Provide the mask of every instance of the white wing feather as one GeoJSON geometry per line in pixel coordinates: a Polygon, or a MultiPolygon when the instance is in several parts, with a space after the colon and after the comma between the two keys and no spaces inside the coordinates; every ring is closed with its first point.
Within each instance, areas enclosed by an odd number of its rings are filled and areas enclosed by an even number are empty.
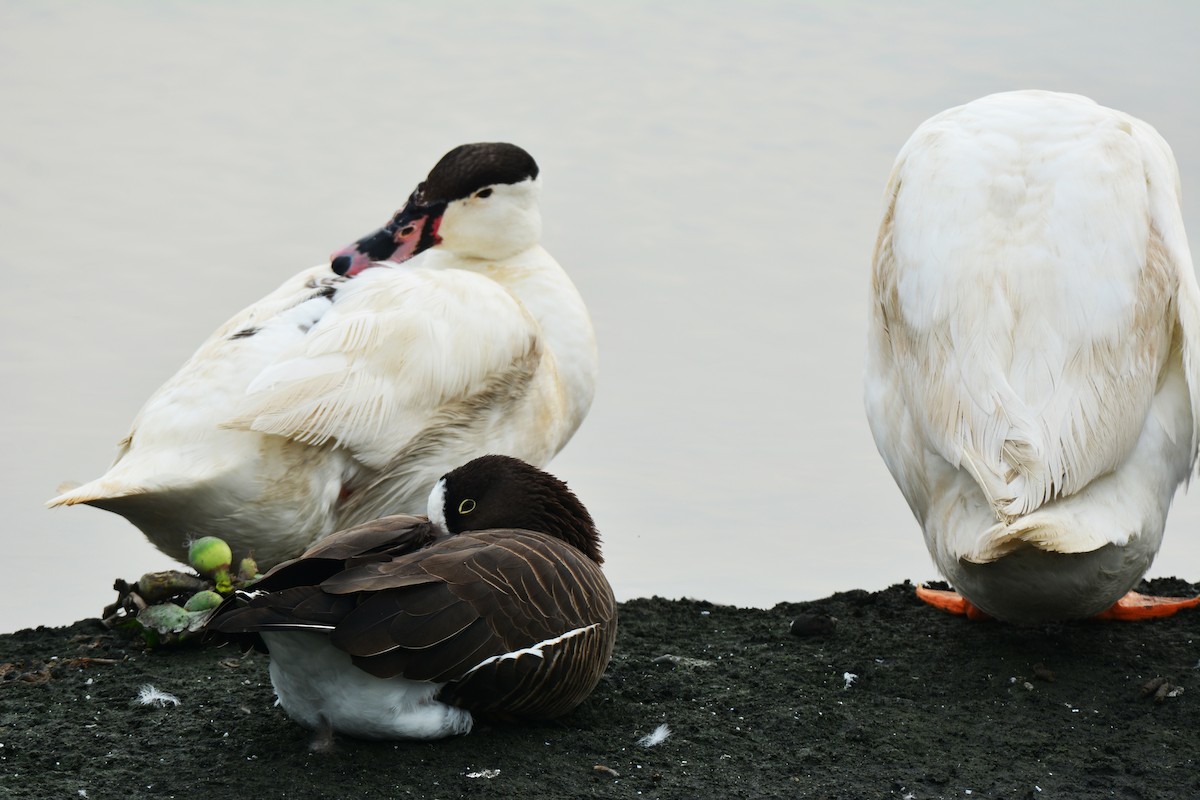
{"type": "Polygon", "coordinates": [[[246,403],[233,424],[319,446],[333,439],[366,465],[379,470],[411,439],[421,433],[442,407],[484,390],[491,381],[527,357],[539,344],[537,325],[519,302],[497,283],[475,273],[458,270],[440,271],[398,268],[375,268],[365,271],[339,290],[336,301],[303,340],[284,352],[248,385],[246,403]]]}

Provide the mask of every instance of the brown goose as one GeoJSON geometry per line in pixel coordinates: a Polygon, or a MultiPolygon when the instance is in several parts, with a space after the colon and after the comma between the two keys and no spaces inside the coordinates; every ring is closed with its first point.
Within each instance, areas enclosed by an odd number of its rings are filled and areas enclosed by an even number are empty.
{"type": "Polygon", "coordinates": [[[390,516],[331,535],[297,559],[276,566],[248,594],[228,602],[207,627],[219,639],[240,640],[271,652],[270,676],[281,705],[293,719],[320,733],[314,747],[328,742],[331,731],[371,739],[432,739],[470,731],[474,716],[493,719],[548,719],[571,711],[595,688],[610,658],[616,635],[616,609],[612,591],[600,568],[599,537],[589,513],[562,481],[520,460],[491,454],[474,460],[442,476],[430,494],[428,517],[390,516]]]}

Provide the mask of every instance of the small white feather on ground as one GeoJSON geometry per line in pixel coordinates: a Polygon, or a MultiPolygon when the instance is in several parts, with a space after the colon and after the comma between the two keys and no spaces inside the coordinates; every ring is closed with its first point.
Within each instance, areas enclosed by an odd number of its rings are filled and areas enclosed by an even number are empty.
{"type": "Polygon", "coordinates": [[[662,743],[670,736],[671,732],[668,724],[661,724],[650,733],[638,739],[638,744],[644,747],[653,747],[662,743]]]}
{"type": "Polygon", "coordinates": [[[137,702],[142,705],[153,705],[162,708],[168,705],[176,706],[180,705],[180,701],[176,696],[162,691],[150,684],[145,684],[140,687],[137,699],[137,702]]]}

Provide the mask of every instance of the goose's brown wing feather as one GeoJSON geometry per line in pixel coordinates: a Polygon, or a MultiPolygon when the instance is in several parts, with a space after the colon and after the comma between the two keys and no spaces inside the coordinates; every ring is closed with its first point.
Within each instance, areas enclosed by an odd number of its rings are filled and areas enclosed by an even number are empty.
{"type": "Polygon", "coordinates": [[[270,603],[257,603],[253,601],[237,608],[232,603],[226,608],[222,608],[209,624],[209,629],[223,633],[236,634],[274,630],[332,630],[356,605],[354,598],[329,595],[312,586],[301,586],[281,590],[270,594],[270,603]]]}
{"type": "Polygon", "coordinates": [[[410,557],[348,570],[324,582],[322,591],[370,596],[340,623],[331,640],[352,655],[360,668],[381,678],[399,674],[411,679],[448,683],[441,693],[446,700],[478,712],[498,716],[552,716],[567,711],[589,693],[604,671],[615,639],[615,605],[611,590],[597,565],[574,548],[554,538],[529,531],[495,530],[457,534],[410,557]],[[561,642],[543,644],[573,633],[561,642]]]}
{"type": "Polygon", "coordinates": [[[337,560],[346,560],[370,554],[387,553],[397,555],[417,549],[433,540],[435,529],[424,516],[393,515],[379,518],[338,532],[318,541],[307,549],[302,558],[325,558],[337,560]]]}
{"type": "Polygon", "coordinates": [[[464,654],[458,664],[468,669],[450,678],[440,698],[484,716],[503,717],[548,718],[568,712],[592,691],[607,665],[616,636],[616,608],[610,586],[597,565],[574,548],[546,535],[523,531],[487,531],[464,535],[489,544],[463,560],[427,559],[424,569],[442,580],[447,590],[478,613],[494,637],[490,652],[477,650],[468,657],[455,643],[446,645],[464,654]]]}
{"type": "Polygon", "coordinates": [[[418,576],[405,576],[407,582],[401,587],[358,596],[360,602],[338,625],[331,635],[331,644],[359,659],[367,659],[402,647],[407,650],[422,651],[453,640],[479,617],[470,606],[459,602],[445,590],[444,585],[429,576],[424,576],[426,582],[413,583],[411,579],[418,576]]]}
{"type": "Polygon", "coordinates": [[[410,554],[436,540],[436,529],[423,517],[396,515],[383,518],[333,534],[312,546],[299,558],[280,563],[266,573],[248,593],[240,593],[226,600],[206,626],[208,638],[218,641],[234,641],[246,647],[266,649],[257,634],[262,630],[294,630],[332,629],[360,603],[358,597],[322,592],[320,583],[346,569],[410,554]]]}
{"type": "Polygon", "coordinates": [[[298,558],[280,563],[266,573],[254,586],[255,590],[268,592],[290,587],[317,584],[347,569],[366,564],[390,560],[416,551],[434,541],[438,531],[426,518],[407,515],[394,515],[377,519],[333,534],[315,543],[298,558]]]}
{"type": "Polygon", "coordinates": [[[612,592],[598,565],[572,548],[552,539],[544,543],[521,531],[521,536],[506,537],[503,548],[526,563],[526,569],[501,568],[488,571],[492,578],[502,575],[508,579],[508,590],[480,595],[481,582],[462,587],[464,593],[475,593],[474,602],[490,610],[485,615],[494,629],[507,632],[502,650],[479,663],[463,676],[444,687],[439,699],[471,710],[478,715],[505,718],[552,718],[573,709],[592,691],[604,673],[615,643],[617,626],[616,607],[612,592]]]}
{"type": "Polygon", "coordinates": [[[491,655],[496,650],[495,636],[485,620],[476,618],[470,625],[455,634],[453,647],[435,647],[418,654],[409,649],[399,648],[375,656],[363,658],[355,657],[354,663],[368,673],[384,678],[401,675],[412,680],[422,680],[437,683],[444,683],[465,672],[491,655]]]}

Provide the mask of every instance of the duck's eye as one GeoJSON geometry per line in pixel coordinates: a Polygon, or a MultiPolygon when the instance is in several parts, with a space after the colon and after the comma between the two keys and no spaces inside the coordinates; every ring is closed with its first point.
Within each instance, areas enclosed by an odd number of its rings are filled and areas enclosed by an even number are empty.
{"type": "Polygon", "coordinates": [[[475,510],[476,506],[476,502],[472,499],[468,498],[461,501],[458,507],[458,513],[462,515],[468,514],[475,510]]]}
{"type": "Polygon", "coordinates": [[[414,232],[414,226],[408,225],[399,231],[399,236],[406,237],[410,235],[414,232]]]}
{"type": "Polygon", "coordinates": [[[485,188],[476,193],[476,198],[487,198],[493,194],[493,188],[485,188]]]}

